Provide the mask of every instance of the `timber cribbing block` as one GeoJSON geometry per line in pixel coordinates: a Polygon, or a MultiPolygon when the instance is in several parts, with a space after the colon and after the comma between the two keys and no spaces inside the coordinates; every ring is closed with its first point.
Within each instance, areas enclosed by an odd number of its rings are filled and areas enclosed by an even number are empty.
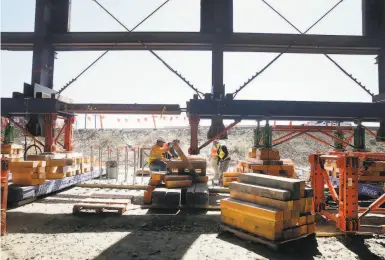
{"type": "Polygon", "coordinates": [[[151,177],[151,179],[155,181],[155,180],[162,181],[166,175],[168,173],[166,172],[152,172],[151,177]]]}
{"type": "Polygon", "coordinates": [[[209,192],[207,183],[197,183],[188,188],[186,192],[186,197],[185,204],[189,206],[200,205],[198,206],[204,205],[208,205],[209,203],[209,192]]]}
{"type": "Polygon", "coordinates": [[[169,181],[165,182],[166,189],[167,188],[177,188],[188,187],[192,185],[192,181],[190,180],[180,180],[176,181],[169,181]]]}
{"type": "Polygon", "coordinates": [[[227,224],[249,232],[269,240],[280,240],[282,237],[282,221],[276,222],[264,219],[254,217],[254,216],[246,214],[245,213],[229,209],[224,209],[223,207],[221,217],[222,221],[227,224]]]}
{"type": "Polygon", "coordinates": [[[220,202],[220,207],[226,209],[230,209],[244,213],[252,216],[256,218],[264,219],[274,221],[274,222],[279,221],[283,221],[284,215],[282,210],[277,209],[270,207],[262,206],[250,203],[237,200],[230,198],[225,198],[227,199],[222,199],[220,202]]]}
{"type": "Polygon", "coordinates": [[[239,192],[234,190],[230,190],[230,196],[231,198],[251,203],[253,203],[264,206],[268,206],[283,210],[293,210],[294,204],[293,200],[287,201],[282,201],[264,197],[259,196],[242,192],[239,192]]]}
{"type": "Polygon", "coordinates": [[[267,175],[263,174],[251,173],[242,173],[238,175],[240,183],[255,184],[267,187],[275,188],[290,191],[291,195],[291,199],[296,200],[300,199],[302,194],[304,194],[305,182],[300,180],[276,176],[267,175]]]}
{"type": "Polygon", "coordinates": [[[159,206],[164,206],[168,207],[173,208],[179,207],[181,199],[181,190],[179,189],[156,188],[152,193],[152,205],[159,206]]]}
{"type": "Polygon", "coordinates": [[[274,199],[276,200],[287,201],[291,200],[291,196],[290,191],[281,189],[266,187],[262,186],[236,182],[231,182],[229,186],[230,186],[230,190],[232,190],[237,192],[241,192],[253,195],[274,199]]]}

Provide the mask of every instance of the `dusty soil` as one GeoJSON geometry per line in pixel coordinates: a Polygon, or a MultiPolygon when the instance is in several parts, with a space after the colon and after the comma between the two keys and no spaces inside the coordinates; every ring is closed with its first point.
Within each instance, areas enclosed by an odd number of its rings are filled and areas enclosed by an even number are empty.
{"type": "MultiPolygon", "coordinates": [[[[250,243],[237,238],[228,233],[221,233],[219,228],[220,218],[220,211],[158,211],[141,209],[139,205],[132,204],[127,212],[122,216],[118,216],[113,213],[106,213],[99,215],[92,213],[86,213],[76,216],[72,214],[73,204],[79,201],[92,192],[101,190],[76,187],[21,207],[9,210],[7,214],[8,222],[8,235],[1,238],[2,259],[137,259],[385,259],[385,236],[363,239],[335,238],[319,238],[312,240],[293,243],[284,247],[280,253],[274,252],[261,245],[250,243]]],[[[116,192],[134,195],[137,199],[133,203],[139,203],[143,191],[111,190],[106,190],[102,192],[116,192]]]]}

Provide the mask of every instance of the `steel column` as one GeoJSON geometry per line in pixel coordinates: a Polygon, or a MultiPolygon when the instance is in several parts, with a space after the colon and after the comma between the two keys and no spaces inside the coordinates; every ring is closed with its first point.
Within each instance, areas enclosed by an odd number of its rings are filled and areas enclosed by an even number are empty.
{"type": "Polygon", "coordinates": [[[55,138],[55,128],[54,128],[57,117],[58,116],[54,113],[50,114],[45,115],[45,141],[44,152],[54,152],[56,151],[55,138]]]}
{"type": "Polygon", "coordinates": [[[195,115],[191,115],[189,118],[191,139],[190,142],[190,147],[188,151],[188,153],[192,155],[196,155],[199,154],[198,141],[198,128],[200,120],[200,117],[195,115]]]}
{"type": "Polygon", "coordinates": [[[37,83],[48,88],[53,88],[53,79],[54,67],[55,51],[51,41],[52,35],[55,33],[64,33],[68,32],[70,1],[68,0],[36,0],[35,15],[35,22],[34,43],[33,50],[32,73],[31,84],[33,85],[37,83]]]}
{"type": "Polygon", "coordinates": [[[312,211],[316,213],[318,213],[324,210],[325,209],[324,194],[324,183],[325,185],[323,174],[322,172],[324,171],[321,167],[320,154],[311,154],[309,158],[309,162],[311,166],[311,185],[314,190],[313,200],[312,211]]]}
{"type": "Polygon", "coordinates": [[[359,230],[360,223],[358,213],[358,172],[359,162],[358,157],[353,157],[341,156],[337,161],[337,166],[340,172],[339,201],[339,213],[337,221],[337,227],[343,231],[348,232],[355,232],[359,230]]]}
{"type": "Polygon", "coordinates": [[[75,118],[73,117],[67,117],[69,118],[65,119],[64,142],[64,147],[66,150],[67,151],[73,151],[73,125],[75,121],[75,118]]]}

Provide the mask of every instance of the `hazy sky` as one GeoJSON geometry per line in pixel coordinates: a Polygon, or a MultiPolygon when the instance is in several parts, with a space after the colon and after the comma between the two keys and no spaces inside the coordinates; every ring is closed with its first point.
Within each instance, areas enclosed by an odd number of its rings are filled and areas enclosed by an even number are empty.
{"type": "MultiPolygon", "coordinates": [[[[110,53],[71,86],[63,94],[71,97],[77,102],[132,103],[178,103],[184,107],[186,101],[192,97],[193,91],[178,78],[170,72],[154,57],[147,51],[115,51],[110,53]]],[[[342,101],[371,102],[371,97],[342,73],[328,60],[322,55],[284,54],[281,58],[239,94],[236,99],[291,100],[342,101]]],[[[235,32],[296,33],[291,27],[260,0],[234,0],[234,28],[235,32]]],[[[136,31],[199,31],[199,16],[200,0],[172,0],[140,27],[136,31]]],[[[203,92],[211,92],[211,54],[207,52],[169,52],[156,52],[203,92]]],[[[226,92],[232,92],[257,71],[266,65],[277,54],[265,53],[225,53],[224,82],[226,86],[226,92]]],[[[332,34],[361,35],[361,0],[346,0],[308,33],[314,34],[332,34]]],[[[1,96],[9,97],[13,91],[22,91],[23,82],[30,82],[32,52],[17,52],[1,51],[1,96]]],[[[110,17],[91,0],[72,0],[71,31],[124,31],[117,22],[110,17]]],[[[304,31],[338,1],[334,0],[309,1],[305,0],[269,0],[268,2],[285,15],[295,26],[304,31]]],[[[34,0],[1,0],[1,31],[34,31],[34,0]]],[[[133,27],[164,1],[158,0],[99,0],[102,4],[129,28],[133,27]]],[[[96,58],[101,52],[59,52],[55,65],[54,89],[59,89],[96,58]]],[[[332,55],[343,67],[357,78],[374,93],[378,94],[378,79],[374,56],[354,56],[332,55]]]]}

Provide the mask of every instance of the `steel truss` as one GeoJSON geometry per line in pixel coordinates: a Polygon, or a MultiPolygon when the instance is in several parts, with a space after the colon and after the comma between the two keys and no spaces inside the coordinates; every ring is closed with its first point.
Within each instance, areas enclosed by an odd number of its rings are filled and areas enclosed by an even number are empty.
{"type": "MultiPolygon", "coordinates": [[[[158,50],[212,50],[212,91],[202,100],[193,99],[188,102],[187,110],[192,128],[191,149],[193,153],[199,151],[195,129],[201,118],[210,118],[215,115],[218,125],[214,127],[209,140],[224,131],[220,118],[246,119],[307,120],[317,119],[342,121],[346,120],[371,121],[382,121],[378,136],[385,140],[385,103],[378,103],[384,101],[385,89],[385,2],[381,0],[362,0],[363,8],[363,36],[308,35],[245,33],[233,33],[233,0],[201,0],[201,32],[132,32],[96,0],[92,0],[125,28],[128,32],[69,32],[70,0],[36,0],[35,29],[34,33],[20,32],[1,32],[1,50],[33,51],[32,77],[31,81],[32,87],[36,84],[53,89],[53,79],[55,52],[60,51],[95,50],[148,50],[198,94],[194,97],[204,94],[198,90],[179,73],[171,67],[153,51],[158,50]],[[270,62],[263,70],[267,68],[284,53],[354,54],[371,55],[378,55],[377,59],[379,76],[379,95],[373,97],[374,103],[301,102],[291,101],[246,101],[234,100],[226,95],[223,79],[223,55],[224,51],[251,52],[281,52],[279,56],[270,62]],[[52,17],[48,22],[44,17],[52,17]]],[[[36,94],[16,93],[12,99],[2,99],[2,116],[25,114],[25,98],[28,98],[29,115],[58,113],[58,115],[71,116],[76,112],[87,110],[108,113],[140,113],[158,111],[159,107],[155,105],[144,105],[140,107],[124,104],[69,104],[60,100],[60,95],[77,77],[76,77],[49,99],[36,99],[36,94]],[[90,110],[88,106],[100,108],[98,110],[90,110]]],[[[182,111],[179,107],[170,107],[166,113],[178,113],[182,111]]],[[[324,15],[304,33],[308,31],[336,7],[340,1],[324,15]]],[[[341,67],[340,69],[368,92],[361,84],[341,67]]],[[[258,71],[245,85],[262,73],[258,71]]],[[[77,76],[82,76],[96,61],[77,76]]],[[[277,13],[294,27],[282,14],[277,13]]],[[[242,85],[237,93],[245,86],[242,85]]]]}

